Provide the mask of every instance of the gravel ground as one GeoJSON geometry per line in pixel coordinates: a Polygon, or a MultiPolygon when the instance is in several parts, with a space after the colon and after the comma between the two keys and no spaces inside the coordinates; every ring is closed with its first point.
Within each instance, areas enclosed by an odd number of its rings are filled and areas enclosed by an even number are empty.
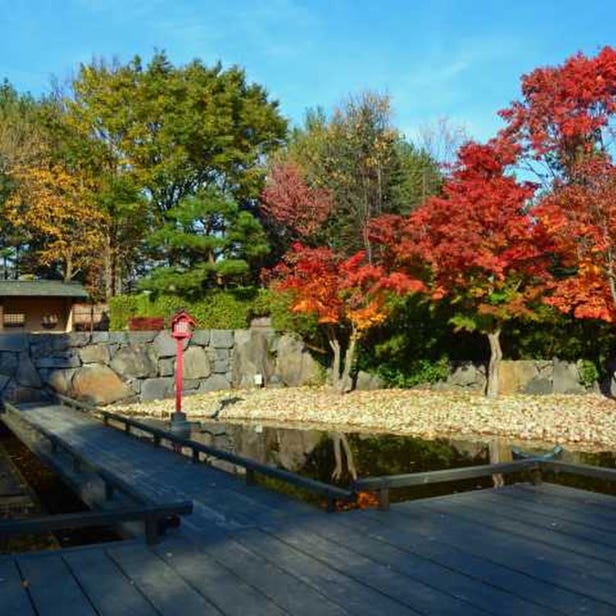
{"type": "MultiPolygon", "coordinates": [[[[597,450],[616,450],[616,401],[597,395],[504,396],[492,401],[479,394],[394,389],[354,392],[341,396],[325,388],[299,388],[236,390],[184,397],[183,408],[190,419],[204,419],[220,409],[219,420],[231,422],[261,422],[265,424],[330,428],[348,432],[363,431],[404,434],[427,438],[446,436],[481,438],[500,436],[513,440],[562,444],[574,449],[597,450]]],[[[165,417],[175,409],[173,399],[120,406],[116,409],[129,414],[165,417]]]]}

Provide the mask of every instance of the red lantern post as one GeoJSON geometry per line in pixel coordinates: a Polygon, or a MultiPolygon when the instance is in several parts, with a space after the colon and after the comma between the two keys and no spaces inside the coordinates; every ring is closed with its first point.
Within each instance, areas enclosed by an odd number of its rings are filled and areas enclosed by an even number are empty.
{"type": "Polygon", "coordinates": [[[183,362],[183,349],[184,341],[190,339],[192,332],[192,328],[195,324],[194,320],[185,310],[179,310],[173,317],[171,323],[171,335],[176,341],[176,358],[175,381],[175,411],[171,417],[171,422],[172,430],[174,426],[186,423],[186,415],[182,411],[183,362]]]}

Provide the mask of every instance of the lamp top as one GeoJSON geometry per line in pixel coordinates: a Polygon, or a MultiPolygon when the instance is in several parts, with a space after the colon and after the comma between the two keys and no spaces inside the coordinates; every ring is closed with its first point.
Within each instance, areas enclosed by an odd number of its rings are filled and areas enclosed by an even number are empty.
{"type": "Polygon", "coordinates": [[[196,322],[192,316],[185,310],[182,309],[175,313],[175,314],[172,318],[171,323],[172,329],[176,323],[181,322],[188,322],[189,325],[192,326],[196,325],[196,322]]]}

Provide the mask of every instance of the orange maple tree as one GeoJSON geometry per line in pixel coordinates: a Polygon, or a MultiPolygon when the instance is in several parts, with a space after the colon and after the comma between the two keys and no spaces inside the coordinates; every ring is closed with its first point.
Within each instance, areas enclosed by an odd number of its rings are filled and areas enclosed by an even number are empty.
{"type": "Polygon", "coordinates": [[[291,291],[293,295],[291,309],[295,312],[314,314],[319,324],[323,326],[333,354],[333,387],[342,393],[351,390],[351,371],[355,357],[358,342],[369,329],[382,323],[388,317],[387,294],[394,291],[408,290],[413,284],[406,280],[402,281],[396,276],[387,276],[382,267],[369,264],[363,251],[347,258],[326,247],[310,248],[295,242],[272,272],[272,285],[274,289],[291,291]],[[342,356],[343,342],[346,338],[344,358],[342,356]]]}

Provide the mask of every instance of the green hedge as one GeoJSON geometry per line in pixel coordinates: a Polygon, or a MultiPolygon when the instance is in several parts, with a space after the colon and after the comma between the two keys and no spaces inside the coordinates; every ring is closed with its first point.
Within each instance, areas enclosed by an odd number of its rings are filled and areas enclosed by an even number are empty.
{"type": "Polygon", "coordinates": [[[163,317],[168,328],[172,315],[180,309],[186,310],[196,319],[198,329],[239,329],[246,328],[253,317],[270,316],[272,320],[272,326],[279,331],[293,331],[308,338],[314,337],[317,327],[315,319],[305,315],[295,315],[289,311],[290,299],[289,295],[268,290],[248,287],[224,291],[213,291],[197,301],[191,301],[172,295],[159,295],[155,297],[144,293],[118,296],[109,301],[110,319],[110,328],[115,331],[128,329],[128,320],[133,317],[163,317]]]}

